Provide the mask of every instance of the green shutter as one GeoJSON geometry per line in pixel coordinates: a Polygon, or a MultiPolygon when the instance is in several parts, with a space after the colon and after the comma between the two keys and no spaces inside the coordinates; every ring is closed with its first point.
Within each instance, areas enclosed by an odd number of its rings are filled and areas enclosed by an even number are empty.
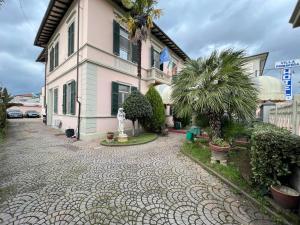
{"type": "Polygon", "coordinates": [[[67,86],[65,83],[63,86],[63,106],[62,104],[63,108],[63,114],[66,114],[66,107],[67,93],[67,86]]]}
{"type": "Polygon", "coordinates": [[[69,26],[68,33],[68,56],[70,56],[73,52],[74,54],[74,22],[69,26]]]}
{"type": "Polygon", "coordinates": [[[54,113],[58,113],[58,89],[54,89],[54,113]]]}
{"type": "Polygon", "coordinates": [[[139,90],[137,89],[139,88],[132,86],[131,86],[131,93],[139,90]]]}
{"type": "Polygon", "coordinates": [[[53,70],[54,66],[54,48],[52,47],[50,51],[50,72],[53,70]]]}
{"type": "Polygon", "coordinates": [[[152,45],[151,48],[151,67],[154,67],[154,49],[152,45]]]}
{"type": "Polygon", "coordinates": [[[57,67],[59,63],[59,43],[57,42],[55,46],[55,52],[54,50],[55,54],[54,52],[55,56],[54,59],[55,57],[55,62],[54,67],[57,67]]]}
{"type": "Polygon", "coordinates": [[[121,54],[120,53],[120,27],[119,23],[117,23],[114,19],[113,24],[113,53],[117,55],[121,54]]]}
{"type": "Polygon", "coordinates": [[[111,104],[111,115],[117,115],[118,111],[118,102],[119,88],[119,84],[115,82],[112,82],[112,87],[111,104]]]}
{"type": "Polygon", "coordinates": [[[71,98],[70,109],[70,113],[73,115],[75,115],[75,104],[76,88],[76,83],[77,82],[73,81],[71,83],[71,98]]]}
{"type": "Polygon", "coordinates": [[[137,63],[138,63],[138,45],[136,43],[132,43],[132,62],[137,63]]]}

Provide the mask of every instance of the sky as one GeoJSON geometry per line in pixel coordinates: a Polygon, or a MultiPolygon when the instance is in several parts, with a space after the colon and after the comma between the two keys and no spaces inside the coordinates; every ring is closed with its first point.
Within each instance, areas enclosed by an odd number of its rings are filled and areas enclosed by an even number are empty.
{"type": "MultiPolygon", "coordinates": [[[[158,7],[163,9],[163,16],[156,22],[191,58],[195,58],[208,56],[213,50],[226,48],[245,49],[248,55],[257,54],[264,52],[270,52],[266,67],[265,74],[281,78],[280,71],[274,69],[274,62],[287,59],[300,58],[300,28],[292,29],[292,25],[288,23],[289,19],[296,4],[296,0],[181,0],[159,0],[158,7]]],[[[35,36],[47,7],[49,0],[8,0],[0,7],[0,86],[6,86],[11,94],[32,93],[40,92],[44,80],[44,65],[34,61],[42,49],[33,46],[35,36]]],[[[293,80],[294,92],[300,92],[300,68],[294,69],[293,80]]]]}

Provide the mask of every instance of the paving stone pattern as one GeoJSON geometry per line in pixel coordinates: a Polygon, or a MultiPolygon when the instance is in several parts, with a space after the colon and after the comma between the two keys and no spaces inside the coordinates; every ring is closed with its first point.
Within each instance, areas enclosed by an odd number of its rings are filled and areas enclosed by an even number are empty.
{"type": "Polygon", "coordinates": [[[146,224],[182,224],[248,224],[255,225],[273,224],[266,215],[261,214],[258,209],[234,193],[230,188],[215,177],[209,174],[198,165],[179,153],[181,135],[172,134],[168,137],[164,137],[146,145],[129,147],[116,148],[102,147],[94,148],[95,144],[88,144],[83,142],[71,143],[62,136],[55,135],[59,132],[44,126],[37,120],[12,120],[9,126],[9,140],[0,147],[0,224],[146,224]]]}

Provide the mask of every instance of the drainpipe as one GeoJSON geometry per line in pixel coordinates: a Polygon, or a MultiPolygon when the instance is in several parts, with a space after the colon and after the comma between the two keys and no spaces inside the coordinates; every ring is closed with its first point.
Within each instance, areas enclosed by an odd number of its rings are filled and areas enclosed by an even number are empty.
{"type": "Polygon", "coordinates": [[[77,12],[78,16],[77,21],[77,74],[76,91],[76,101],[78,104],[78,109],[77,126],[77,140],[81,139],[80,138],[80,125],[81,107],[81,101],[80,103],[78,95],[79,85],[79,44],[80,26],[80,0],[78,0],[77,12]]]}
{"type": "Polygon", "coordinates": [[[45,117],[45,125],[47,125],[47,84],[46,80],[47,66],[47,57],[46,55],[45,64],[45,69],[44,84],[44,101],[45,117]]]}

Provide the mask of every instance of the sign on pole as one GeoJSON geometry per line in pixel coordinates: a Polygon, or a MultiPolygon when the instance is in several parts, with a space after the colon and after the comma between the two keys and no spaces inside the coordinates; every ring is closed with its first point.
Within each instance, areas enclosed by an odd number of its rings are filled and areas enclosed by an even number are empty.
{"type": "Polygon", "coordinates": [[[288,69],[284,69],[283,72],[282,79],[285,85],[285,94],[286,100],[292,100],[293,96],[292,91],[292,74],[291,69],[287,68],[288,69]]]}
{"type": "Polygon", "coordinates": [[[289,68],[296,67],[300,66],[300,59],[293,59],[289,60],[283,60],[279,62],[277,62],[275,63],[275,67],[276,69],[280,69],[289,68]]]}

